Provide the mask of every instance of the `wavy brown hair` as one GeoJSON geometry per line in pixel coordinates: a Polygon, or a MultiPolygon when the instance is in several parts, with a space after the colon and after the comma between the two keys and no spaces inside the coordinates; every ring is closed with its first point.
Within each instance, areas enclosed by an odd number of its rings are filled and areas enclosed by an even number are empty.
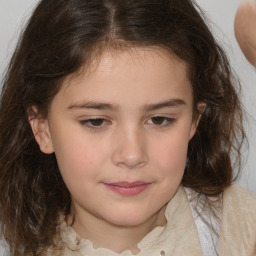
{"type": "Polygon", "coordinates": [[[60,215],[67,215],[70,211],[71,202],[70,195],[60,174],[54,153],[47,156],[41,152],[35,140],[28,121],[28,112],[32,106],[37,106],[40,115],[46,118],[49,105],[66,77],[77,72],[84,65],[88,65],[103,49],[118,47],[159,47],[170,52],[187,63],[189,77],[193,88],[194,104],[194,115],[198,115],[197,102],[204,102],[206,107],[195,135],[188,145],[188,162],[182,182],[184,186],[189,187],[206,196],[218,195],[232,183],[234,164],[239,166],[240,152],[244,137],[242,109],[237,90],[239,85],[233,77],[226,55],[217,43],[206,25],[202,11],[193,1],[187,0],[40,0],[21,36],[4,78],[0,108],[0,221],[2,225],[1,232],[10,246],[11,254],[15,256],[28,255],[40,255],[43,249],[53,245],[60,215]],[[231,155],[238,161],[232,164],[231,155]]]}

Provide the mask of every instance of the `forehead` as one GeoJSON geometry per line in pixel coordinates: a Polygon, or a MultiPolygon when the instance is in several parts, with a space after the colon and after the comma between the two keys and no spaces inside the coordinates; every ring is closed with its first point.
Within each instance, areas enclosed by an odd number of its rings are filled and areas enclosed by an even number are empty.
{"type": "Polygon", "coordinates": [[[141,104],[154,101],[156,97],[161,101],[165,101],[165,96],[170,98],[179,97],[192,97],[192,88],[187,73],[187,65],[176,56],[164,50],[157,48],[138,48],[135,47],[123,50],[106,50],[99,55],[92,61],[90,65],[84,65],[77,74],[71,76],[65,80],[61,90],[68,98],[76,97],[77,101],[88,98],[92,98],[98,101],[108,101],[125,102],[125,99],[135,102],[134,97],[140,97],[141,104]]]}
{"type": "Polygon", "coordinates": [[[173,63],[179,67],[180,71],[186,71],[182,73],[187,74],[188,68],[187,64],[172,52],[162,48],[156,46],[146,47],[132,47],[122,46],[118,49],[114,48],[108,48],[104,50],[95,51],[95,54],[91,54],[94,57],[84,63],[79,70],[65,79],[63,85],[73,84],[86,77],[89,78],[98,74],[114,73],[117,66],[127,69],[137,66],[144,66],[146,71],[150,68],[154,68],[157,74],[162,69],[163,73],[169,68],[173,68],[173,63]]]}

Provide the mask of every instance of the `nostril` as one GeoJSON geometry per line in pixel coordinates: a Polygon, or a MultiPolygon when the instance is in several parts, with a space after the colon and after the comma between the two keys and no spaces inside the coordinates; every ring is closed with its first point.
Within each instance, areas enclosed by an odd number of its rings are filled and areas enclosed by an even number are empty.
{"type": "Polygon", "coordinates": [[[115,152],[114,157],[114,163],[122,167],[127,167],[125,168],[131,169],[140,168],[147,164],[148,160],[148,157],[146,153],[145,152],[135,155],[136,154],[130,155],[124,153],[126,152],[115,152]]]}
{"type": "Polygon", "coordinates": [[[138,162],[135,164],[129,164],[125,163],[126,166],[130,169],[139,168],[143,167],[146,163],[145,161],[140,161],[142,162],[138,162]]]}
{"type": "Polygon", "coordinates": [[[117,138],[115,145],[113,147],[112,156],[112,160],[114,164],[119,166],[121,167],[125,167],[129,169],[140,168],[144,166],[148,161],[147,146],[147,142],[145,137],[141,134],[139,134],[138,130],[132,130],[128,129],[130,130],[122,130],[122,131],[117,138]]]}

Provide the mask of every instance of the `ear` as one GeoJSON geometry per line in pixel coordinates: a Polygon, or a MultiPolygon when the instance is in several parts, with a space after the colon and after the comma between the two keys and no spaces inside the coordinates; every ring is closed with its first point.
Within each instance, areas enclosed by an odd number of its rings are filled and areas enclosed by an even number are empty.
{"type": "Polygon", "coordinates": [[[48,120],[44,118],[41,118],[39,114],[38,115],[38,110],[36,106],[33,106],[27,110],[28,118],[32,131],[41,151],[46,154],[50,154],[54,152],[51,136],[50,130],[49,127],[48,120]]]}
{"type": "Polygon", "coordinates": [[[199,102],[197,105],[197,113],[195,118],[192,124],[191,128],[190,135],[189,139],[192,139],[195,134],[199,123],[202,115],[206,107],[206,103],[202,102],[199,102]]]}

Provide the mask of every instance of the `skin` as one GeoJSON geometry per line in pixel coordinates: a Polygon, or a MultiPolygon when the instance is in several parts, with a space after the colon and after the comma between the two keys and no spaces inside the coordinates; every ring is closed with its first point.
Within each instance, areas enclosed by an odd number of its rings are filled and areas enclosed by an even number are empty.
{"type": "MultiPolygon", "coordinates": [[[[55,152],[61,174],[71,194],[72,200],[72,211],[75,217],[73,228],[81,237],[92,241],[95,248],[104,247],[119,253],[129,248],[134,253],[138,252],[137,243],[156,226],[167,224],[164,214],[166,204],[175,194],[181,182],[186,162],[188,143],[195,133],[198,121],[193,119],[192,106],[193,101],[191,84],[188,78],[186,65],[176,57],[158,49],[146,48],[134,48],[128,50],[103,53],[98,63],[92,64],[90,70],[80,72],[77,76],[73,76],[67,79],[53,100],[49,110],[48,119],[30,119],[31,126],[42,152],[49,154],[55,152]],[[145,190],[135,195],[123,195],[115,192],[106,185],[123,181],[127,182],[142,181],[148,184],[145,190]]],[[[72,216],[68,216],[68,223],[72,216]]]]}
{"type": "Polygon", "coordinates": [[[250,63],[256,67],[256,13],[256,1],[254,0],[250,0],[252,1],[247,1],[242,4],[238,10],[235,19],[235,35],[241,49],[246,57],[250,63]]]}

